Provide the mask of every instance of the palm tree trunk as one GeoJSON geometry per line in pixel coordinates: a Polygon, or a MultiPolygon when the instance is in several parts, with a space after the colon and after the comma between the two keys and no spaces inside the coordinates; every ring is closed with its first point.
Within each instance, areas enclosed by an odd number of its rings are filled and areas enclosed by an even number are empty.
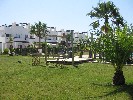
{"type": "Polygon", "coordinates": [[[90,48],[89,53],[89,58],[92,58],[92,50],[90,48]]]}
{"type": "Polygon", "coordinates": [[[41,48],[41,44],[40,41],[41,43],[41,38],[39,36],[39,49],[41,48]]]}
{"type": "Polygon", "coordinates": [[[108,23],[109,25],[108,19],[108,15],[105,15],[105,23],[104,21],[105,27],[105,34],[107,34],[108,30],[108,23]]]}
{"type": "MultiPolygon", "coordinates": [[[[67,51],[67,55],[69,52],[69,48],[68,39],[66,39],[66,43],[67,51]]],[[[67,58],[68,58],[68,57],[67,56],[67,58]]]]}
{"type": "Polygon", "coordinates": [[[83,50],[81,50],[80,53],[79,58],[82,58],[83,52],[83,50]]]}
{"type": "Polygon", "coordinates": [[[123,71],[121,70],[116,70],[115,74],[114,72],[113,83],[115,85],[125,85],[125,79],[123,73],[123,71]]]}

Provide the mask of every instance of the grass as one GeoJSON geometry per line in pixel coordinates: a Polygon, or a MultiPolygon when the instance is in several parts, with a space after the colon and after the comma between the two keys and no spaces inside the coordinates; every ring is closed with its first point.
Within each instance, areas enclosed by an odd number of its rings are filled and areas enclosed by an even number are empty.
{"type": "Polygon", "coordinates": [[[91,100],[132,100],[133,98],[133,79],[132,81],[133,73],[133,66],[125,66],[123,70],[126,80],[126,84],[128,85],[122,86],[115,86],[111,85],[114,70],[112,66],[107,64],[93,63],[85,63],[80,65],[76,68],[70,65],[71,66],[66,66],[62,69],[59,67],[52,68],[44,65],[42,64],[39,66],[32,66],[31,62],[32,58],[31,57],[23,56],[15,56],[11,57],[3,56],[0,55],[0,100],[91,100]],[[21,60],[21,63],[17,62],[21,60]]]}

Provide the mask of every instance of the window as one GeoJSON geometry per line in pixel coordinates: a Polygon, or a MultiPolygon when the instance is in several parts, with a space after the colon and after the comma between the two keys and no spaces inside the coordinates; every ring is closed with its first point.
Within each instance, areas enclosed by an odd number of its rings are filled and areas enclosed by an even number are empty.
{"type": "Polygon", "coordinates": [[[11,34],[6,34],[6,37],[11,37],[11,34]]]}

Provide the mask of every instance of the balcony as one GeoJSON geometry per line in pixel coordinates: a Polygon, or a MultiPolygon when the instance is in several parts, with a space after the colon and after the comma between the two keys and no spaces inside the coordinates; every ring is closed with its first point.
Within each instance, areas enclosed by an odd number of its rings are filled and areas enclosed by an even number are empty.
{"type": "Polygon", "coordinates": [[[13,40],[15,41],[13,42],[29,42],[29,38],[16,38],[16,36],[13,40]]]}

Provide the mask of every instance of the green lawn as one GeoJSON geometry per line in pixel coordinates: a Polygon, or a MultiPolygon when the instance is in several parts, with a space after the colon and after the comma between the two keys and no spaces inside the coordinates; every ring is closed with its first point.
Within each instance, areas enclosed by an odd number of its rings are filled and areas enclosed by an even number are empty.
{"type": "Polygon", "coordinates": [[[78,68],[77,68],[70,66],[64,66],[66,67],[62,69],[59,67],[54,67],[56,68],[46,66],[42,64],[39,66],[32,66],[31,61],[32,57],[20,56],[9,57],[7,56],[1,56],[0,54],[0,100],[91,100],[132,100],[133,98],[133,66],[125,66],[124,69],[124,73],[126,80],[126,84],[128,85],[122,86],[115,86],[111,85],[114,70],[112,66],[107,64],[91,63],[87,63],[79,65],[78,64],[78,68]],[[21,63],[17,62],[21,60],[21,63]]]}

